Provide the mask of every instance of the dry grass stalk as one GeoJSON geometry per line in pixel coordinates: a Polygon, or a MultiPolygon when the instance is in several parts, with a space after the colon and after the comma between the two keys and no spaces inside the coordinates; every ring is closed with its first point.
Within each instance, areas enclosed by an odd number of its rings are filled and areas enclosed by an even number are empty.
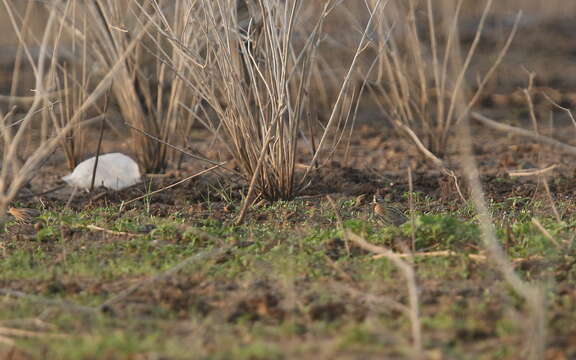
{"type": "Polygon", "coordinates": [[[418,290],[415,271],[412,265],[402,259],[403,257],[383,247],[377,246],[369,243],[364,239],[345,228],[337,206],[335,202],[330,196],[326,196],[335,213],[338,224],[338,228],[343,232],[347,251],[350,255],[349,241],[366,250],[375,253],[375,258],[385,257],[390,260],[401,271],[405,278],[407,283],[409,296],[409,306],[394,302],[388,301],[387,303],[400,310],[409,317],[412,328],[413,345],[415,350],[414,357],[421,358],[423,353],[422,340],[422,328],[420,320],[420,307],[418,297],[418,290]]]}
{"type": "Polygon", "coordinates": [[[571,110],[567,108],[562,106],[553,100],[549,95],[544,92],[543,94],[546,100],[552,104],[553,106],[567,114],[567,115],[570,119],[573,125],[576,127],[576,119],[573,114],[571,110]]]}
{"type": "Polygon", "coordinates": [[[550,189],[547,178],[542,176],[543,177],[539,177],[539,181],[542,181],[542,183],[546,192],[547,197],[551,207],[556,219],[559,223],[562,223],[562,218],[558,210],[551,192],[550,189]]]}
{"type": "MultiPolygon", "coordinates": [[[[469,120],[465,118],[458,126],[458,133],[461,149],[461,166],[467,178],[471,191],[471,199],[477,211],[483,241],[489,257],[506,280],[518,295],[522,297],[526,302],[529,322],[527,339],[525,345],[527,359],[543,359],[546,346],[546,332],[547,328],[546,313],[546,304],[544,290],[539,286],[535,286],[523,281],[515,271],[512,264],[508,259],[498,240],[493,222],[483,192],[478,169],[472,150],[472,138],[470,134],[469,120]]],[[[465,106],[461,104],[459,111],[465,111],[465,106]]]]}
{"type": "Polygon", "coordinates": [[[385,248],[368,243],[366,240],[346,229],[344,232],[346,238],[360,247],[368,251],[372,252],[388,259],[400,270],[406,280],[409,298],[408,314],[412,328],[413,346],[415,351],[414,358],[422,358],[423,354],[422,335],[422,327],[420,319],[420,307],[418,295],[418,287],[416,279],[416,275],[413,266],[393,252],[385,248]]]}
{"type": "Polygon", "coordinates": [[[136,237],[140,237],[145,235],[143,234],[137,234],[125,232],[109,230],[109,229],[104,228],[91,224],[87,225],[86,224],[86,229],[88,229],[94,231],[104,232],[104,233],[116,236],[129,237],[127,238],[136,237]]]}
{"type": "Polygon", "coordinates": [[[531,221],[534,226],[549,240],[557,247],[561,247],[559,243],[546,229],[537,218],[533,217],[531,221]]]}
{"type": "Polygon", "coordinates": [[[545,175],[558,167],[556,163],[545,168],[539,169],[534,169],[516,170],[512,170],[508,171],[508,176],[513,177],[521,177],[536,176],[540,176],[545,175]]]}
{"type": "MultiPolygon", "coordinates": [[[[71,53],[76,54],[81,60],[77,63],[67,60],[62,63],[52,62],[47,79],[48,88],[56,90],[57,99],[52,106],[46,106],[43,116],[50,119],[57,131],[67,125],[85,101],[90,92],[90,73],[87,62],[87,54],[88,44],[86,38],[78,39],[77,35],[73,32],[71,43],[71,53]]],[[[80,115],[80,120],[62,141],[61,146],[64,151],[69,169],[73,169],[86,155],[86,131],[81,127],[88,114],[84,111],[80,115]]],[[[76,20],[72,15],[76,9],[76,1],[71,1],[62,10],[64,15],[60,17],[60,28],[59,35],[56,41],[59,45],[62,31],[65,26],[64,18],[69,16],[76,20]]],[[[78,27],[85,29],[87,25],[87,19],[85,15],[79,22],[78,27]]]]}
{"type": "Polygon", "coordinates": [[[19,329],[14,328],[0,327],[0,337],[12,337],[35,338],[39,338],[37,337],[46,338],[61,338],[68,337],[68,335],[64,334],[57,333],[41,332],[32,331],[19,329]]]}
{"type": "MultiPolygon", "coordinates": [[[[338,229],[344,233],[345,229],[343,221],[337,206],[335,202],[332,198],[331,196],[327,195],[326,198],[329,202],[332,207],[336,217],[338,226],[338,229]]],[[[349,242],[347,238],[347,237],[344,238],[345,246],[348,255],[350,256],[351,253],[350,248],[349,242]]]]}
{"type": "Polygon", "coordinates": [[[169,189],[176,186],[189,181],[197,177],[210,172],[222,166],[220,163],[216,165],[211,167],[194,174],[178,181],[162,188],[145,194],[136,198],[132,199],[121,204],[120,209],[129,204],[142,199],[149,197],[153,195],[169,189]]]}
{"type": "MultiPolygon", "coordinates": [[[[12,76],[10,88],[10,96],[8,96],[8,108],[12,108],[14,106],[18,103],[17,98],[18,93],[17,93],[20,83],[21,73],[25,55],[23,46],[19,42],[14,59],[14,64],[12,72],[12,76]]],[[[23,30],[21,35],[23,41],[27,41],[29,39],[30,35],[28,31],[26,31],[30,26],[30,24],[34,7],[34,2],[28,2],[25,9],[23,18],[20,27],[23,30]]]]}
{"type": "Polygon", "coordinates": [[[508,125],[494,120],[477,112],[471,112],[470,114],[471,118],[486,126],[490,127],[492,129],[513,135],[527,138],[543,144],[549,145],[557,150],[573,155],[576,155],[576,147],[566,144],[552,138],[542,135],[540,135],[532,131],[508,125]]]}
{"type": "MultiPolygon", "coordinates": [[[[351,63],[344,78],[326,125],[325,130],[313,152],[313,156],[310,162],[310,167],[306,169],[303,180],[305,180],[311,169],[316,168],[317,161],[326,144],[330,134],[329,130],[333,128],[339,129],[342,125],[346,126],[349,118],[346,113],[352,112],[353,104],[349,102],[347,107],[346,104],[347,94],[350,90],[350,84],[353,78],[353,74],[356,70],[362,54],[367,49],[370,38],[370,30],[375,22],[380,11],[384,11],[388,4],[387,0],[384,4],[382,0],[374,0],[373,5],[369,12],[370,15],[357,47],[353,55],[351,63]]],[[[332,147],[332,153],[342,139],[343,134],[335,141],[332,147]]]]}
{"type": "MultiPolygon", "coordinates": [[[[53,30],[56,18],[53,11],[46,22],[46,31],[42,40],[37,64],[30,55],[28,60],[32,66],[36,81],[36,89],[34,100],[25,116],[17,122],[13,117],[13,113],[0,114],[0,131],[2,150],[2,157],[0,165],[0,224],[4,218],[9,202],[15,197],[20,189],[27,183],[34,173],[33,165],[39,165],[34,160],[41,160],[49,154],[45,148],[39,147],[32,156],[25,161],[21,160],[24,136],[31,131],[33,121],[43,100],[44,90],[44,78],[46,71],[46,59],[50,38],[49,36],[53,30]]],[[[28,49],[23,37],[21,29],[13,12],[12,6],[7,0],[3,0],[3,5],[11,20],[23,48],[28,49]]]]}
{"type": "MultiPolygon", "coordinates": [[[[502,127],[507,130],[511,127],[496,122],[470,110],[470,103],[466,102],[464,98],[456,98],[453,108],[457,118],[461,120],[455,122],[457,139],[460,150],[459,163],[469,185],[471,196],[471,200],[478,214],[481,236],[486,252],[487,258],[491,260],[507,282],[517,294],[525,300],[528,319],[527,336],[525,346],[525,357],[531,359],[542,359],[545,353],[547,329],[545,293],[543,287],[526,283],[514,270],[513,262],[509,260],[497,237],[496,230],[483,191],[478,167],[472,150],[473,142],[470,125],[470,117],[494,127],[502,127]]],[[[528,134],[532,137],[540,140],[545,139],[547,143],[557,145],[562,144],[553,140],[527,130],[519,129],[514,133],[528,134]]]]}
{"type": "Polygon", "coordinates": [[[409,209],[411,228],[411,248],[412,252],[416,252],[416,218],[414,202],[414,190],[413,181],[412,168],[408,167],[408,173],[409,195],[409,209]]]}
{"type": "MultiPolygon", "coordinates": [[[[410,258],[423,257],[423,258],[430,257],[460,257],[464,256],[473,261],[478,262],[485,262],[490,261],[489,257],[483,254],[465,254],[449,250],[440,250],[438,251],[421,252],[403,253],[395,253],[395,256],[402,259],[406,258],[410,258]]],[[[530,262],[538,261],[542,261],[545,259],[539,255],[533,255],[527,257],[521,258],[517,258],[511,259],[512,264],[516,265],[525,263],[530,262]]],[[[373,255],[372,259],[376,259],[386,258],[390,255],[384,254],[373,255]]]]}

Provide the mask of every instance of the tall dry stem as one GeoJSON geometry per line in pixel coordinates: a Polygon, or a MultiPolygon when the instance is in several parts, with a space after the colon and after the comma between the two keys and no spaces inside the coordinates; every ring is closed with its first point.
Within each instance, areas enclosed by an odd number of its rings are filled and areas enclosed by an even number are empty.
{"type": "Polygon", "coordinates": [[[544,287],[537,285],[532,285],[522,280],[520,276],[515,272],[513,267],[499,243],[494,225],[483,192],[478,169],[472,151],[472,139],[470,132],[469,120],[465,118],[458,126],[458,135],[460,139],[461,157],[461,166],[467,178],[471,191],[471,199],[477,211],[484,245],[491,259],[515,292],[525,300],[528,320],[527,334],[525,344],[526,358],[533,359],[543,359],[546,346],[546,339],[547,327],[545,294],[544,287]]]}

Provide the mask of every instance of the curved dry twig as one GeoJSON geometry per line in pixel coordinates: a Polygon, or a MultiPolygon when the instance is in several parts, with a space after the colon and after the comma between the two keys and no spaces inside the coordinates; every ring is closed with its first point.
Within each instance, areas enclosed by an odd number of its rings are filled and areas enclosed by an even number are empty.
{"type": "Polygon", "coordinates": [[[500,123],[477,112],[471,112],[469,117],[495,130],[511,134],[528,138],[543,144],[545,144],[572,155],[576,155],[576,147],[564,143],[549,137],[538,134],[532,131],[500,123]]]}

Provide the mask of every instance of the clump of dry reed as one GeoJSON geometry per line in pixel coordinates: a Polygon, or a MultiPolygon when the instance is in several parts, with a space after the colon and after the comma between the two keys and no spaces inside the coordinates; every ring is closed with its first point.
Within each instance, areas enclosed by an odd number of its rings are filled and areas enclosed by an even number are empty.
{"type": "MultiPolygon", "coordinates": [[[[316,58],[316,53],[325,20],[335,5],[334,1],[327,2],[313,21],[314,25],[299,48],[294,43],[295,27],[299,25],[302,1],[226,0],[200,0],[187,3],[185,13],[189,15],[188,22],[206,37],[206,46],[200,53],[187,46],[185,39],[163,22],[157,22],[158,28],[188,62],[187,76],[181,73],[180,77],[205,100],[214,116],[205,116],[203,122],[217,136],[232,155],[240,171],[250,182],[249,195],[254,188],[257,194],[272,200],[290,198],[302,188],[309,171],[297,180],[295,169],[297,158],[301,153],[299,146],[301,139],[309,140],[311,157],[316,161],[329,138],[334,139],[332,130],[339,128],[350,113],[344,100],[349,89],[350,73],[342,82],[342,89],[324,131],[317,142],[303,131],[311,120],[309,114],[310,95],[308,91],[316,58]]],[[[157,14],[162,10],[156,3],[157,14]]]]}
{"type": "Polygon", "coordinates": [[[309,82],[310,70],[315,50],[315,43],[320,32],[321,22],[305,48],[299,53],[293,48],[292,39],[300,1],[292,1],[285,4],[278,1],[259,1],[252,4],[251,8],[255,14],[254,21],[244,28],[237,22],[238,17],[233,6],[222,1],[205,1],[203,5],[211,22],[209,32],[216,45],[212,48],[214,60],[209,71],[216,83],[212,91],[206,98],[216,113],[221,126],[224,140],[240,169],[252,182],[263,196],[269,199],[287,199],[292,197],[296,189],[294,174],[300,126],[305,119],[309,96],[306,91],[309,82]]]}
{"type": "MultiPolygon", "coordinates": [[[[35,58],[30,50],[30,44],[22,37],[22,30],[26,24],[25,20],[21,23],[9,0],[3,0],[3,5],[17,35],[26,60],[31,66],[35,79],[35,88],[28,108],[22,116],[13,109],[0,114],[0,145],[2,149],[0,168],[0,222],[4,218],[10,202],[14,200],[22,188],[28,184],[48,158],[81,123],[91,123],[90,119],[85,119],[86,114],[107,91],[128,56],[134,49],[142,37],[137,36],[129,42],[124,51],[106,73],[101,76],[87,95],[82,97],[73,108],[73,112],[68,115],[65,123],[60,122],[60,118],[52,114],[57,101],[52,86],[57,83],[59,54],[64,26],[64,22],[60,21],[62,14],[68,14],[72,6],[70,1],[62,8],[51,7],[42,38],[38,40],[38,54],[35,58]]],[[[11,97],[16,101],[21,99],[11,97]]]]}
{"type": "Polygon", "coordinates": [[[457,104],[463,102],[469,110],[476,104],[489,79],[508,50],[517,28],[517,21],[502,48],[486,73],[479,78],[474,90],[467,86],[471,76],[470,71],[472,62],[478,54],[478,50],[484,29],[493,1],[487,0],[483,9],[474,38],[467,49],[463,48],[459,34],[459,20],[465,0],[435,2],[431,0],[421,1],[410,0],[406,1],[391,1],[385,11],[379,10],[379,21],[374,31],[378,35],[373,43],[377,56],[370,69],[372,78],[369,82],[374,99],[387,119],[401,135],[407,136],[413,142],[427,155],[440,164],[438,157],[442,157],[446,152],[450,143],[454,125],[461,121],[464,114],[456,111],[457,104]]]}
{"type": "MultiPolygon", "coordinates": [[[[89,75],[100,77],[108,72],[124,57],[115,75],[110,92],[111,102],[118,106],[122,117],[131,130],[131,142],[133,151],[145,172],[164,172],[175,155],[173,151],[166,143],[176,146],[183,144],[186,136],[194,122],[194,116],[181,107],[179,103],[184,103],[194,109],[199,100],[195,93],[184,86],[182,79],[175,75],[174,70],[182,72],[181,58],[172,53],[172,47],[165,46],[163,37],[151,25],[153,20],[162,21],[175,32],[180,34],[189,48],[194,48],[203,37],[186,22],[187,17],[182,14],[185,1],[176,1],[168,4],[157,13],[158,19],[152,19],[149,14],[155,11],[151,2],[140,3],[132,1],[102,0],[88,1],[78,1],[74,0],[65,4],[59,3],[49,3],[48,7],[55,7],[73,43],[88,44],[79,52],[77,68],[89,67],[92,71],[89,75]],[[127,52],[128,47],[132,44],[135,38],[139,39],[131,51],[127,52]],[[74,10],[65,12],[63,6],[70,6],[74,10]],[[171,64],[166,63],[163,59],[171,59],[171,64]]],[[[81,82],[71,85],[78,86],[77,92],[84,93],[86,84],[81,82]]],[[[86,75],[83,71],[81,80],[86,80],[86,75]]]]}

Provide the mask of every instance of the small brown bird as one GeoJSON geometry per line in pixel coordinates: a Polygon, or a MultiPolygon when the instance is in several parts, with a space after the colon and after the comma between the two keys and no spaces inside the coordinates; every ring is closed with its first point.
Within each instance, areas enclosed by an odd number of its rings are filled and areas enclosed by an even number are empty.
{"type": "Polygon", "coordinates": [[[394,206],[386,204],[382,201],[378,201],[377,197],[374,195],[372,204],[374,214],[379,221],[386,225],[390,225],[399,226],[403,224],[408,221],[408,217],[398,208],[394,206]]]}
{"type": "Polygon", "coordinates": [[[22,223],[30,223],[34,222],[35,219],[41,215],[41,213],[39,210],[27,208],[17,208],[11,207],[8,209],[8,213],[14,217],[17,222],[22,223]]]}

